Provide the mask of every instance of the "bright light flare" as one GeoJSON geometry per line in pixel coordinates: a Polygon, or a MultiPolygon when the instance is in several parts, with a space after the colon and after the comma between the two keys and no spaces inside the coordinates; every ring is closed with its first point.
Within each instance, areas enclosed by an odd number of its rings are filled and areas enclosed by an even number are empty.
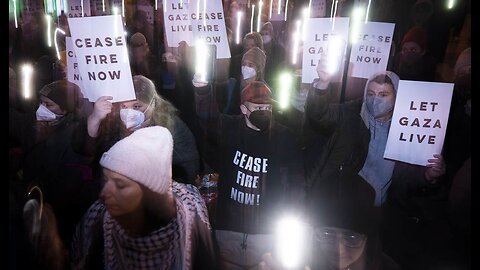
{"type": "Polygon", "coordinates": [[[455,4],[455,0],[448,0],[447,8],[450,9],[452,9],[453,8],[455,4]]]}
{"type": "Polygon", "coordinates": [[[63,34],[64,35],[65,35],[65,31],[64,31],[60,28],[56,28],[55,33],[55,47],[57,55],[57,57],[60,61],[61,59],[58,47],[57,37],[57,33],[59,32],[63,34]]]}
{"type": "Polygon", "coordinates": [[[260,32],[261,23],[261,19],[262,11],[263,1],[260,0],[258,4],[259,5],[258,9],[257,22],[257,32],[260,32]]]}
{"type": "Polygon", "coordinates": [[[369,0],[365,14],[365,23],[366,23],[368,22],[369,12],[371,4],[371,0],[369,0]]]}
{"type": "Polygon", "coordinates": [[[329,40],[327,46],[327,70],[330,74],[334,74],[339,70],[341,62],[343,58],[345,47],[345,43],[343,39],[338,36],[332,36],[329,40]]]}
{"type": "MultiPolygon", "coordinates": [[[[281,7],[282,0],[278,0],[278,1],[277,15],[280,15],[281,7]]],[[[273,3],[273,0],[272,1],[273,3]]]]}
{"type": "Polygon", "coordinates": [[[286,3],[285,8],[285,12],[284,21],[288,20],[287,19],[288,9],[289,0],[287,0],[286,3]]]}
{"type": "Polygon", "coordinates": [[[105,11],[105,0],[102,0],[102,9],[104,13],[105,11]]]}
{"type": "Polygon", "coordinates": [[[112,7],[112,11],[114,15],[118,15],[119,14],[118,7],[114,6],[112,7]]]}
{"type": "Polygon", "coordinates": [[[308,8],[304,8],[303,11],[303,21],[302,32],[301,37],[302,41],[305,41],[306,33],[306,27],[307,23],[306,22],[310,17],[310,9],[308,8]]]}
{"type": "Polygon", "coordinates": [[[46,13],[45,18],[47,21],[47,41],[48,47],[51,47],[52,46],[51,29],[51,17],[48,13],[47,15],[46,13]]]}
{"type": "Polygon", "coordinates": [[[204,40],[200,39],[197,39],[195,49],[195,73],[199,75],[200,77],[201,82],[207,82],[206,77],[208,70],[207,66],[208,58],[208,53],[206,53],[208,50],[207,46],[204,40]]]}
{"type": "Polygon", "coordinates": [[[307,245],[308,229],[307,225],[303,223],[296,218],[291,216],[292,217],[285,217],[278,222],[276,234],[276,249],[280,263],[287,269],[299,268],[305,259],[304,258],[304,254],[306,251],[307,245]]]}
{"type": "Polygon", "coordinates": [[[22,67],[22,75],[23,79],[22,84],[23,88],[22,90],[24,98],[27,99],[31,97],[32,96],[31,81],[33,73],[33,68],[31,64],[24,64],[22,67]]]}
{"type": "Polygon", "coordinates": [[[81,0],[81,12],[83,18],[84,16],[84,4],[83,0],[81,0]]]}
{"type": "Polygon", "coordinates": [[[296,29],[293,35],[292,39],[293,39],[292,58],[292,64],[296,64],[297,62],[297,53],[299,45],[299,38],[300,34],[301,20],[297,20],[296,23],[296,29]]]}
{"type": "Polygon", "coordinates": [[[271,19],[272,13],[273,4],[273,0],[270,1],[269,15],[269,19],[271,19]]]}
{"type": "Polygon", "coordinates": [[[122,0],[122,17],[125,17],[125,2],[126,1],[122,0]]]}
{"type": "Polygon", "coordinates": [[[289,72],[285,72],[280,74],[280,86],[279,101],[279,105],[281,109],[285,109],[287,108],[289,104],[291,91],[292,87],[292,83],[293,79],[292,78],[292,74],[288,73],[289,72]]]}
{"type": "Polygon", "coordinates": [[[13,2],[14,16],[15,28],[18,28],[17,14],[16,1],[17,0],[12,0],[13,2]]]}
{"type": "Polygon", "coordinates": [[[350,37],[351,43],[354,44],[357,42],[359,33],[360,33],[360,30],[363,24],[361,21],[362,16],[363,18],[364,11],[363,7],[356,7],[352,12],[352,27],[350,37]]]}
{"type": "Polygon", "coordinates": [[[251,20],[250,24],[251,28],[250,32],[253,32],[253,24],[254,16],[255,6],[256,5],[252,4],[252,9],[251,20]]]}
{"type": "Polygon", "coordinates": [[[237,11],[237,18],[236,35],[236,44],[238,45],[240,42],[241,25],[241,21],[243,14],[243,12],[239,11],[237,11]]]}

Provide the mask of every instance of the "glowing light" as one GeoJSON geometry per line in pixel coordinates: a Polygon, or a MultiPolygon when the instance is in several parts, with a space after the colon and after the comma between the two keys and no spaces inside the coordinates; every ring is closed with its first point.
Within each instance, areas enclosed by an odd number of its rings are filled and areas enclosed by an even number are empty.
{"type": "Polygon", "coordinates": [[[207,82],[206,79],[207,74],[208,70],[207,71],[208,54],[206,53],[208,50],[204,40],[201,39],[197,39],[195,49],[195,60],[196,58],[195,65],[195,73],[200,76],[200,81],[203,82],[207,82]]]}
{"type": "Polygon", "coordinates": [[[119,14],[118,7],[114,6],[112,7],[112,11],[114,15],[118,15],[119,14]]]}
{"type": "Polygon", "coordinates": [[[17,13],[16,4],[16,0],[12,0],[13,2],[14,16],[15,28],[18,28],[17,13]]]}
{"type": "Polygon", "coordinates": [[[343,58],[345,47],[345,43],[343,39],[338,36],[332,36],[332,38],[329,38],[327,46],[327,69],[329,73],[330,74],[334,74],[339,70],[341,62],[343,58]]]}
{"type": "Polygon", "coordinates": [[[371,4],[371,0],[369,0],[367,7],[365,18],[365,23],[369,22],[368,21],[369,13],[370,6],[371,4]]]}
{"type": "Polygon", "coordinates": [[[335,19],[338,6],[338,0],[335,0],[335,5],[334,9],[333,16],[331,19],[332,23],[332,31],[334,30],[335,24],[335,19]]]}
{"type": "MultiPolygon", "coordinates": [[[[280,15],[281,8],[281,4],[282,0],[278,0],[278,1],[277,15],[280,15]]],[[[273,0],[272,1],[273,3],[273,0]]]]}
{"type": "Polygon", "coordinates": [[[57,17],[61,15],[61,10],[63,10],[63,8],[61,8],[62,3],[61,0],[56,0],[56,11],[57,17]]]}
{"type": "Polygon", "coordinates": [[[57,28],[56,27],[55,34],[55,47],[57,55],[57,57],[60,61],[61,58],[59,52],[57,41],[57,32],[59,32],[63,34],[64,35],[65,35],[65,31],[61,30],[63,29],[57,28]]]}
{"type": "Polygon", "coordinates": [[[126,1],[122,0],[122,17],[125,17],[125,2],[126,1]]]}
{"type": "Polygon", "coordinates": [[[51,19],[50,15],[46,14],[45,17],[47,21],[47,41],[48,47],[51,47],[52,46],[51,33],[51,19]]]}
{"type": "Polygon", "coordinates": [[[33,72],[33,68],[31,64],[25,64],[22,66],[23,86],[23,95],[26,99],[30,98],[32,93],[31,88],[31,80],[33,72]]]}
{"type": "Polygon", "coordinates": [[[280,262],[286,269],[298,268],[300,267],[304,259],[303,255],[305,252],[308,234],[308,226],[303,223],[294,217],[285,217],[279,221],[277,225],[276,238],[276,248],[280,262]]]}
{"type": "Polygon", "coordinates": [[[252,8],[251,21],[250,26],[251,24],[250,32],[253,32],[253,24],[254,14],[255,6],[253,3],[252,8]]]}
{"type": "Polygon", "coordinates": [[[269,20],[271,18],[272,14],[273,1],[274,0],[270,1],[269,16],[269,20]]]}
{"type": "Polygon", "coordinates": [[[104,13],[105,11],[105,0],[102,0],[102,9],[104,13]]]}
{"type": "Polygon", "coordinates": [[[280,108],[283,109],[287,108],[289,104],[290,96],[292,85],[292,75],[289,73],[285,72],[280,75],[280,82],[279,103],[280,108]]]}
{"type": "Polygon", "coordinates": [[[167,10],[167,0],[163,0],[163,5],[164,3],[163,9],[165,13],[167,10]]]}
{"type": "Polygon", "coordinates": [[[297,53],[299,45],[299,39],[301,23],[301,20],[297,20],[296,23],[296,29],[294,33],[293,34],[293,39],[292,58],[292,64],[296,64],[297,62],[297,53]]]}
{"type": "MultiPolygon", "coordinates": [[[[206,9],[207,7],[206,2],[207,4],[207,0],[204,0],[203,3],[203,13],[206,14],[206,9]]],[[[203,16],[203,25],[206,26],[206,16],[203,16]]]]}
{"type": "Polygon", "coordinates": [[[305,8],[303,11],[303,22],[302,33],[301,37],[302,41],[305,41],[306,33],[306,26],[307,26],[306,22],[310,16],[310,10],[309,8],[305,8]]]}
{"type": "Polygon", "coordinates": [[[241,24],[241,19],[243,15],[243,12],[239,11],[237,11],[237,19],[236,36],[236,44],[239,44],[240,42],[240,36],[241,30],[240,32],[241,28],[240,30],[241,24]]]}
{"type": "Polygon", "coordinates": [[[259,3],[258,13],[257,20],[257,32],[260,32],[261,23],[261,19],[262,11],[263,1],[260,0],[259,3]]]}
{"type": "Polygon", "coordinates": [[[82,17],[84,17],[84,4],[83,0],[81,0],[81,9],[82,17]]]}
{"type": "Polygon", "coordinates": [[[356,7],[352,12],[352,25],[350,37],[351,43],[354,44],[357,42],[358,37],[361,27],[361,19],[363,15],[364,11],[363,7],[356,7]]]}
{"type": "Polygon", "coordinates": [[[288,7],[289,0],[287,0],[286,3],[285,8],[285,12],[284,21],[288,20],[287,19],[288,7]]]}
{"type": "Polygon", "coordinates": [[[447,7],[448,9],[452,9],[455,3],[455,0],[448,0],[448,3],[447,7]]]}
{"type": "Polygon", "coordinates": [[[158,0],[155,0],[155,10],[159,9],[158,8],[158,0]]]}

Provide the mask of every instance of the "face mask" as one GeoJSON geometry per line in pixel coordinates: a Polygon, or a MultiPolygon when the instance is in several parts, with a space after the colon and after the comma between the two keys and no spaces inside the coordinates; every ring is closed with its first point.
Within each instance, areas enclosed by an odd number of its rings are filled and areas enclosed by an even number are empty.
{"type": "Polygon", "coordinates": [[[252,78],[256,76],[256,72],[254,68],[246,66],[242,66],[242,73],[244,80],[246,80],[252,78]]]}
{"type": "Polygon", "coordinates": [[[385,99],[376,97],[367,97],[366,100],[366,106],[369,113],[376,119],[384,116],[388,113],[393,110],[394,104],[394,103],[385,99]]]}
{"type": "Polygon", "coordinates": [[[412,52],[405,52],[407,53],[402,53],[401,57],[402,61],[408,64],[412,64],[416,63],[421,59],[421,55],[420,53],[412,52]]]}
{"type": "Polygon", "coordinates": [[[36,117],[37,121],[52,121],[56,120],[57,116],[56,114],[51,111],[46,107],[44,105],[40,104],[36,112],[36,117]]]}
{"type": "Polygon", "coordinates": [[[266,44],[270,42],[271,42],[272,39],[270,35],[263,35],[262,38],[264,44],[266,44]]]}
{"type": "MultiPolygon", "coordinates": [[[[121,109],[120,112],[120,117],[122,121],[125,125],[127,129],[133,128],[134,130],[140,127],[141,125],[145,120],[145,116],[144,112],[132,109],[121,109]]],[[[150,103],[145,110],[146,112],[152,102],[150,102],[150,103]]]]}
{"type": "Polygon", "coordinates": [[[262,131],[263,131],[267,130],[270,126],[272,116],[272,112],[269,110],[255,110],[250,113],[249,119],[251,123],[262,131]]]}

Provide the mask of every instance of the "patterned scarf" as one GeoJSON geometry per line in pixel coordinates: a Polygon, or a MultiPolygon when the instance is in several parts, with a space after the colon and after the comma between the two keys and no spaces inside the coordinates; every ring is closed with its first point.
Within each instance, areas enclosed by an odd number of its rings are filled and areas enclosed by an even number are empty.
{"type": "Polygon", "coordinates": [[[197,189],[193,186],[173,182],[173,191],[176,201],[177,216],[168,224],[144,237],[138,237],[136,238],[128,236],[123,228],[105,211],[103,222],[104,231],[105,269],[190,269],[192,257],[192,230],[195,223],[194,221],[196,214],[210,229],[206,207],[197,189]]]}

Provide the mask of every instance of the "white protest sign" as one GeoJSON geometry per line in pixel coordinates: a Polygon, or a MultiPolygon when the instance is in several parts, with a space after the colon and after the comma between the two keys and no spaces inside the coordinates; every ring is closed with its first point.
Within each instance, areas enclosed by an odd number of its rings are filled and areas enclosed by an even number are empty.
{"type": "Polygon", "coordinates": [[[311,0],[310,13],[310,17],[312,18],[316,18],[325,17],[326,13],[326,0],[311,0]]]}
{"type": "Polygon", "coordinates": [[[428,163],[427,160],[433,158],[433,154],[440,154],[442,150],[448,119],[454,84],[450,83],[425,82],[417,81],[408,81],[400,80],[391,124],[384,157],[386,158],[424,166],[428,163]]]}
{"type": "Polygon", "coordinates": [[[189,3],[184,0],[169,0],[164,2],[163,10],[164,14],[164,25],[166,34],[167,42],[167,47],[177,47],[181,41],[185,41],[189,46],[194,46],[194,39],[192,33],[193,29],[189,15],[189,3]]]}
{"type": "Polygon", "coordinates": [[[375,73],[385,71],[387,67],[395,24],[391,23],[369,22],[365,23],[361,21],[357,24],[358,30],[357,34],[351,37],[353,45],[352,46],[350,59],[351,71],[351,76],[361,78],[368,78],[375,73]]]}
{"type": "Polygon", "coordinates": [[[285,19],[285,12],[286,0],[271,0],[270,5],[270,21],[284,21],[285,19]]]}
{"type": "Polygon", "coordinates": [[[73,45],[84,87],[90,92],[89,100],[94,102],[101,96],[108,95],[113,97],[113,102],[132,100],[136,98],[135,96],[126,43],[121,15],[102,16],[73,18],[68,18],[73,45]]]}
{"type": "Polygon", "coordinates": [[[211,44],[217,46],[217,59],[230,58],[231,56],[228,41],[223,10],[222,0],[191,0],[190,2],[189,9],[191,21],[193,28],[193,32],[195,40],[199,39],[203,40],[207,44],[211,44]]]}
{"type": "MultiPolygon", "coordinates": [[[[323,53],[327,53],[330,47],[330,55],[335,54],[339,54],[335,50],[345,49],[345,47],[332,44],[331,41],[336,40],[342,41],[345,46],[348,41],[349,19],[348,17],[336,17],[334,18],[310,18],[305,21],[304,39],[302,70],[302,83],[312,83],[314,79],[318,77],[316,70],[320,57],[323,53]]],[[[338,74],[341,74],[342,70],[337,70],[338,74]]],[[[343,57],[345,56],[343,51],[343,57]]]]}
{"type": "Polygon", "coordinates": [[[90,4],[90,0],[69,0],[68,3],[68,17],[71,18],[78,17],[84,17],[91,16],[90,4]],[[82,9],[83,11],[83,16],[82,15],[82,9]]]}
{"type": "Polygon", "coordinates": [[[89,95],[90,97],[90,94],[87,88],[86,90],[83,86],[82,79],[79,71],[78,64],[75,54],[73,46],[71,37],[66,37],[66,50],[67,76],[67,80],[78,85],[79,86],[84,97],[90,100],[89,95]]]}

